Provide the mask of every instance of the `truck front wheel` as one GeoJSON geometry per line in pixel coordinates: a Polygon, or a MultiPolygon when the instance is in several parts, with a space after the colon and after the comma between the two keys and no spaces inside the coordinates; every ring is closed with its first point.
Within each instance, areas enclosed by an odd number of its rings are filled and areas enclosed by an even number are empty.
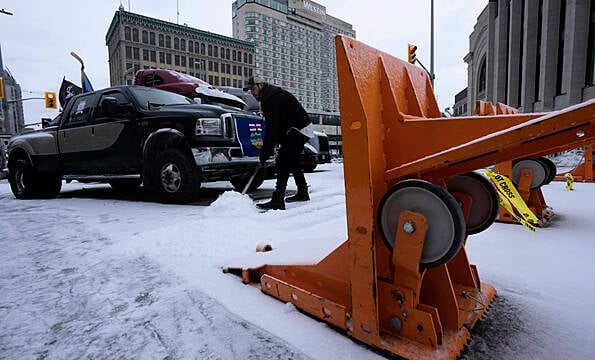
{"type": "Polygon", "coordinates": [[[193,201],[197,196],[200,189],[200,175],[199,171],[190,159],[179,150],[171,149],[163,152],[158,155],[154,163],[152,172],[153,178],[153,183],[155,187],[155,192],[161,202],[168,203],[187,203],[193,201]]]}

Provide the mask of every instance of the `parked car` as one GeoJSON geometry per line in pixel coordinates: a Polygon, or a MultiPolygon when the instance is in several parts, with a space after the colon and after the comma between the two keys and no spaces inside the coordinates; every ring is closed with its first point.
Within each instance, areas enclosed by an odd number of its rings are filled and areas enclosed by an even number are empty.
{"type": "Polygon", "coordinates": [[[135,72],[135,85],[151,87],[176,93],[196,100],[196,102],[207,104],[213,104],[234,107],[240,109],[244,109],[247,104],[240,98],[231,94],[222,91],[216,88],[207,82],[187,74],[165,69],[142,69],[135,72]]]}
{"type": "MultiPolygon", "coordinates": [[[[189,98],[171,92],[140,86],[120,86],[78,95],[68,102],[63,112],[41,130],[25,133],[12,137],[8,146],[8,176],[13,194],[20,199],[54,197],[60,192],[62,180],[93,181],[107,182],[116,190],[134,189],[142,184],[155,193],[161,202],[184,203],[194,200],[202,182],[226,180],[242,190],[247,178],[259,165],[258,155],[266,125],[261,118],[242,111],[212,105],[196,104],[189,98]]],[[[258,187],[260,183],[254,182],[252,188],[258,187]]]]}

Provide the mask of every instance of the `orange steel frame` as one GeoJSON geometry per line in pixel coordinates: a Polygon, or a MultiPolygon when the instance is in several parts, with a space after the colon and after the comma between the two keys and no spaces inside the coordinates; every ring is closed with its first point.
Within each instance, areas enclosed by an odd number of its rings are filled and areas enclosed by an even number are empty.
{"type": "MultiPolygon", "coordinates": [[[[291,302],[298,308],[338,328],[357,340],[401,357],[419,359],[455,359],[471,336],[469,331],[484,314],[496,293],[492,286],[480,282],[477,268],[469,263],[464,246],[448,264],[419,271],[420,257],[427,227],[434,221],[416,213],[405,211],[400,214],[394,249],[389,249],[382,240],[376,218],[379,203],[384,194],[400,180],[410,178],[425,179],[444,186],[446,178],[511,159],[542,154],[569,143],[579,144],[583,138],[593,137],[595,102],[588,102],[571,110],[548,114],[516,114],[455,118],[442,118],[427,74],[421,69],[348,37],[337,36],[336,41],[344,156],[344,166],[348,239],[319,263],[312,265],[265,265],[253,269],[231,268],[225,270],[241,274],[244,283],[259,282],[262,291],[283,301],[291,302]],[[404,232],[403,226],[407,221],[416,225],[413,233],[404,232]],[[577,138],[578,130],[585,134],[577,138]]],[[[463,213],[468,215],[472,198],[462,194],[454,194],[462,204],[463,213]]]]}
{"type": "MultiPolygon", "coordinates": [[[[593,163],[593,152],[595,152],[595,141],[585,147],[584,154],[584,162],[582,163],[569,173],[573,174],[572,175],[575,182],[587,182],[591,183],[594,182],[595,166],[593,163]]],[[[555,180],[560,181],[566,181],[564,174],[557,174],[555,180]]]]}
{"type": "MultiPolygon", "coordinates": [[[[540,219],[536,225],[545,226],[554,215],[554,213],[546,203],[541,188],[530,189],[533,173],[531,169],[522,169],[521,172],[524,176],[521,177],[517,186],[517,189],[522,199],[533,213],[540,219]]],[[[519,114],[518,110],[507,105],[498,102],[495,107],[489,102],[478,100],[475,107],[474,114],[479,116],[509,114],[519,114]]],[[[512,179],[512,161],[508,160],[497,165],[495,172],[512,179]]],[[[502,205],[499,208],[498,222],[519,223],[502,205]]]]}

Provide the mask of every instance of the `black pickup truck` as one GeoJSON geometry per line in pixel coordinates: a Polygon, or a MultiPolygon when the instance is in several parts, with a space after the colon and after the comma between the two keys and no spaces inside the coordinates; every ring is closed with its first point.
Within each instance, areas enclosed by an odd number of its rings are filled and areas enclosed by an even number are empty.
{"type": "MultiPolygon", "coordinates": [[[[198,194],[201,182],[225,180],[242,189],[251,175],[259,165],[258,157],[265,129],[262,119],[249,113],[219,106],[194,103],[191,99],[174,93],[140,86],[120,86],[78,95],[70,99],[63,112],[42,129],[14,136],[8,144],[8,178],[15,197],[22,199],[55,197],[61,190],[62,180],[76,180],[82,182],[107,182],[116,190],[136,189],[141,184],[155,193],[161,202],[183,203],[192,201],[198,194]]],[[[258,187],[263,181],[259,179],[250,188],[258,187]]]]}

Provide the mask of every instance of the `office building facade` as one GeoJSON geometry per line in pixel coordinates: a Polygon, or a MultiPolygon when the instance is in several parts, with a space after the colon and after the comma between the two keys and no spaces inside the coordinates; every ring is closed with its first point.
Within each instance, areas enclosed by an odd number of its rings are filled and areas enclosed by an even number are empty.
{"type": "Polygon", "coordinates": [[[263,76],[269,83],[280,86],[294,94],[310,114],[320,119],[331,114],[339,114],[339,100],[334,37],[339,33],[356,38],[352,25],[327,14],[324,6],[309,0],[236,0],[232,5],[232,19],[233,37],[251,42],[255,47],[255,74],[263,76]]]}
{"type": "MultiPolygon", "coordinates": [[[[536,112],[558,110],[591,99],[595,98],[595,0],[490,0],[487,6],[480,15],[469,39],[470,50],[464,60],[468,65],[467,115],[473,111],[476,100],[481,100],[504,103],[517,108],[522,112],[536,112]]],[[[455,106],[455,114],[462,105],[460,101],[455,106]]]]}
{"type": "Polygon", "coordinates": [[[2,142],[6,141],[10,136],[20,132],[24,127],[24,116],[21,87],[9,71],[3,67],[2,54],[0,49],[0,78],[2,78],[3,89],[0,90],[3,94],[3,98],[0,98],[0,139],[2,142]]]}
{"type": "Polygon", "coordinates": [[[255,48],[252,43],[193,28],[186,25],[180,25],[128,12],[121,5],[113,18],[106,36],[106,43],[108,50],[111,85],[132,84],[135,71],[140,69],[155,68],[169,69],[195,76],[215,86],[225,86],[242,87],[249,77],[253,76],[255,48]]]}

